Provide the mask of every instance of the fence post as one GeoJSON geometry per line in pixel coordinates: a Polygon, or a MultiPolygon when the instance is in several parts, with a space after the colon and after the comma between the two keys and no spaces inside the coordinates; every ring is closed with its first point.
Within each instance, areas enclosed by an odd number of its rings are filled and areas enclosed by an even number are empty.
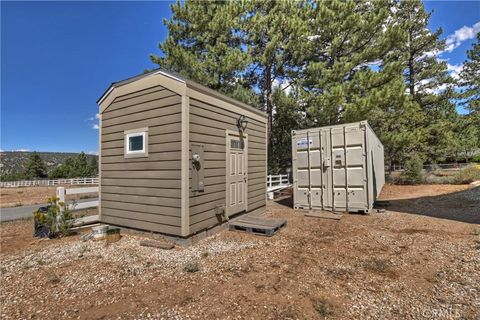
{"type": "Polygon", "coordinates": [[[61,212],[63,212],[64,207],[59,203],[63,203],[65,206],[65,196],[66,192],[65,187],[57,187],[56,193],[57,199],[56,198],[56,203],[59,207],[61,212]]]}

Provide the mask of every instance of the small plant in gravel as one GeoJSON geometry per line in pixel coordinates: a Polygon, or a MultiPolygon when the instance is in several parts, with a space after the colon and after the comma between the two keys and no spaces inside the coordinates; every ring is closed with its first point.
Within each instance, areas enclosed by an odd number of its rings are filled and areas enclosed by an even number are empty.
{"type": "Polygon", "coordinates": [[[321,298],[313,302],[314,307],[317,312],[321,317],[325,317],[329,315],[333,314],[332,307],[330,303],[325,298],[321,298]]]}
{"type": "Polygon", "coordinates": [[[15,202],[15,207],[19,207],[23,206],[23,203],[21,202],[17,202],[16,204],[15,202]]]}
{"type": "Polygon", "coordinates": [[[70,234],[70,230],[73,225],[73,215],[66,205],[62,202],[57,203],[58,198],[54,196],[48,199],[48,203],[47,207],[40,208],[39,210],[32,212],[35,220],[35,235],[40,237],[44,236],[48,236],[49,238],[53,238],[70,234]]]}
{"type": "Polygon", "coordinates": [[[184,270],[189,273],[193,273],[196,272],[200,270],[198,263],[194,262],[189,262],[184,266],[184,270]]]}
{"type": "Polygon", "coordinates": [[[207,258],[209,256],[209,252],[207,251],[205,251],[201,253],[201,257],[203,258],[207,258]]]}

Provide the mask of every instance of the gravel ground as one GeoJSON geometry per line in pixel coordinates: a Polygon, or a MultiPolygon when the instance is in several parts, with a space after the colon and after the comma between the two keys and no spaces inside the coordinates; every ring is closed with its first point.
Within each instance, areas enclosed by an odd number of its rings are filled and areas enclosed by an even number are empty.
{"type": "Polygon", "coordinates": [[[144,236],[126,233],[120,241],[108,245],[103,242],[83,241],[77,236],[54,240],[32,240],[31,235],[31,221],[20,221],[1,224],[2,237],[17,233],[23,242],[11,236],[2,242],[0,278],[0,318],[5,319],[131,319],[384,319],[480,319],[480,225],[463,221],[463,217],[470,217],[480,206],[480,188],[461,188],[435,194],[430,188],[427,202],[417,200],[426,197],[420,191],[386,186],[384,199],[403,199],[385,212],[366,215],[346,215],[339,221],[305,217],[288,207],[289,198],[269,202],[267,216],[287,218],[288,225],[272,238],[225,231],[187,248],[177,247],[169,251],[138,246],[144,236]],[[450,205],[453,215],[443,219],[422,214],[422,209],[432,205],[432,212],[440,204],[442,218],[450,205]],[[478,204],[474,208],[469,201],[458,202],[463,193],[478,204]],[[449,201],[457,202],[453,210],[449,201]],[[3,249],[13,243],[13,249],[3,249]]]}

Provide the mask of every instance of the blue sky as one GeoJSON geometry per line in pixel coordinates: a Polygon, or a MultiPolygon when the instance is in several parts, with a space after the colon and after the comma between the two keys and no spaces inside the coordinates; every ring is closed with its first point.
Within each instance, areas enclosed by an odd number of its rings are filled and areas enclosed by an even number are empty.
{"type": "MultiPolygon", "coordinates": [[[[76,152],[96,152],[98,148],[98,130],[94,128],[97,109],[96,101],[110,83],[141,73],[145,69],[156,67],[150,62],[149,53],[159,54],[157,44],[165,39],[167,31],[162,22],[162,18],[169,18],[171,14],[168,2],[7,2],[1,1],[1,127],[0,150],[21,150],[76,152]]],[[[480,31],[480,1],[463,2],[459,1],[429,1],[425,3],[427,10],[434,10],[430,23],[432,30],[441,27],[444,31],[443,38],[448,38],[452,51],[443,53],[440,57],[448,60],[452,72],[457,72],[466,57],[465,53],[471,46],[472,40],[468,39],[472,32],[480,31]]]]}

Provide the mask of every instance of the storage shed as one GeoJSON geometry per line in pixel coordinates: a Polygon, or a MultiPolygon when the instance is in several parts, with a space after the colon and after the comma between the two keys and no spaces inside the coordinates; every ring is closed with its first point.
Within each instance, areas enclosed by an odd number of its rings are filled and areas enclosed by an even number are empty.
{"type": "Polygon", "coordinates": [[[301,130],[292,131],[292,141],[294,200],[294,207],[305,209],[319,209],[331,211],[356,212],[369,213],[385,182],[384,167],[384,150],[382,144],[366,121],[361,122],[301,130]]]}
{"type": "Polygon", "coordinates": [[[231,216],[247,212],[264,212],[266,205],[267,117],[263,112],[168,71],[158,69],[151,72],[112,84],[98,101],[100,109],[100,150],[99,154],[100,172],[100,218],[102,223],[156,232],[182,237],[187,237],[216,226],[231,216]]]}

